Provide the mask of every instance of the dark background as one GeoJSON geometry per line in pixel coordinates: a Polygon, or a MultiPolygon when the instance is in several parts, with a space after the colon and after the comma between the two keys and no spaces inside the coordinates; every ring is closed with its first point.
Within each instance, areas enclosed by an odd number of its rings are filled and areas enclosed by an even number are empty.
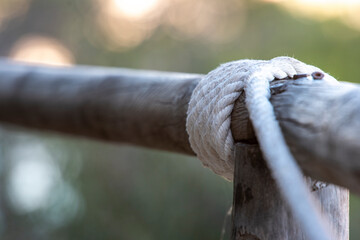
{"type": "MultiPolygon", "coordinates": [[[[223,62],[244,58],[267,59],[282,55],[291,56],[319,67],[342,81],[358,81],[360,74],[360,19],[358,15],[360,4],[355,1],[322,1],[296,0],[292,1],[178,0],[0,0],[0,56],[26,61],[62,65],[83,64],[197,73],[206,73],[223,62]]],[[[72,138],[48,133],[40,133],[3,125],[0,129],[0,239],[155,239],[220,239],[226,216],[232,201],[232,185],[203,167],[196,158],[157,151],[72,138]]],[[[350,231],[351,239],[360,239],[360,199],[352,195],[351,200],[350,231]]]]}

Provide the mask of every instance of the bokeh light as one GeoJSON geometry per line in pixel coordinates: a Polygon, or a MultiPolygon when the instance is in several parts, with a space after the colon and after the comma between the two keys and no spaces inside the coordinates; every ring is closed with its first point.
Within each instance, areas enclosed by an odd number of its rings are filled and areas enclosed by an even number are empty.
{"type": "Polygon", "coordinates": [[[218,43],[227,42],[231,40],[240,33],[246,21],[245,4],[239,1],[230,0],[226,1],[200,0],[196,1],[188,0],[173,0],[166,12],[164,22],[169,26],[172,33],[181,38],[197,38],[207,42],[209,41],[218,43]]]}
{"type": "Polygon", "coordinates": [[[48,37],[33,35],[20,38],[14,45],[10,52],[9,57],[14,60],[32,63],[52,65],[63,66],[68,66],[74,64],[74,59],[72,54],[62,43],[55,39],[48,37]]]}
{"type": "Polygon", "coordinates": [[[69,182],[68,183],[62,174],[61,163],[70,159],[64,159],[59,148],[54,153],[42,142],[36,138],[24,135],[20,135],[15,144],[11,146],[6,154],[10,162],[7,175],[6,191],[6,195],[11,207],[17,214],[22,215],[34,214],[34,219],[45,223],[42,227],[51,229],[58,228],[67,224],[75,218],[83,208],[83,203],[80,195],[69,182]]]}
{"type": "Polygon", "coordinates": [[[296,15],[299,15],[319,20],[327,20],[333,18],[337,18],[341,20],[349,26],[356,29],[360,30],[360,18],[359,14],[360,8],[360,0],[285,0],[263,0],[269,2],[274,2],[279,4],[284,7],[290,12],[296,15]]]}
{"type": "Polygon", "coordinates": [[[155,9],[157,5],[159,2],[159,0],[113,0],[109,2],[113,7],[112,9],[119,12],[127,17],[132,18],[140,18],[147,15],[150,12],[155,9]]]}
{"type": "Polygon", "coordinates": [[[222,2],[211,0],[200,0],[196,1],[188,0],[117,0],[108,0],[104,1],[98,0],[97,13],[97,22],[104,35],[103,38],[97,39],[98,44],[104,44],[105,41],[108,49],[123,50],[135,47],[150,37],[157,28],[162,26],[166,29],[170,36],[179,39],[188,39],[195,38],[207,42],[215,42],[219,43],[231,41],[242,29],[245,23],[246,15],[244,9],[245,4],[241,2],[233,0],[222,2]]]}
{"type": "MultiPolygon", "coordinates": [[[[360,34],[358,1],[310,0],[260,0],[252,1],[226,0],[86,0],[82,1],[44,0],[0,0],[0,56],[9,56],[16,60],[46,64],[67,65],[75,64],[111,66],[170,71],[205,73],[216,67],[219,63],[243,58],[268,59],[280,55],[288,55],[318,66],[342,80],[357,80],[360,71],[357,67],[360,57],[358,45],[360,34]]],[[[210,239],[219,238],[224,218],[232,200],[232,186],[203,168],[197,159],[157,151],[145,150],[77,138],[64,138],[51,133],[40,134],[6,127],[0,129],[0,174],[2,179],[0,189],[0,239],[210,239]]],[[[350,228],[353,239],[359,239],[359,218],[360,202],[358,198],[352,197],[350,228]]]]}
{"type": "Polygon", "coordinates": [[[54,163],[51,157],[41,143],[32,142],[31,144],[23,144],[13,148],[10,157],[12,161],[12,166],[9,179],[8,194],[11,200],[11,203],[16,211],[20,213],[28,213],[39,209],[47,205],[53,190],[59,180],[60,174],[58,169],[54,163]]]}
{"type": "Polygon", "coordinates": [[[151,35],[153,30],[159,25],[159,17],[161,13],[160,9],[164,6],[162,0],[98,0],[96,9],[97,15],[96,21],[102,32],[102,37],[95,34],[92,36],[98,43],[103,45],[105,42],[107,49],[125,50],[136,46],[142,42],[151,35]]]}
{"type": "Polygon", "coordinates": [[[0,0],[0,31],[6,21],[7,20],[13,18],[22,14],[28,9],[29,4],[29,0],[0,0]]]}
{"type": "Polygon", "coordinates": [[[83,210],[84,204],[82,200],[80,195],[72,185],[66,182],[62,181],[56,186],[56,190],[53,191],[49,198],[48,204],[44,210],[42,218],[46,220],[51,227],[56,228],[63,226],[67,224],[76,218],[83,210]]]}

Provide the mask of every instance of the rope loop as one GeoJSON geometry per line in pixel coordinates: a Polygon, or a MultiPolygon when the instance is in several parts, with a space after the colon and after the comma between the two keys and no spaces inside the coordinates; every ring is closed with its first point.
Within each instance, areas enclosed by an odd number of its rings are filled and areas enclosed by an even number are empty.
{"type": "Polygon", "coordinates": [[[278,57],[268,61],[256,60],[240,60],[224,64],[212,71],[201,80],[195,89],[190,100],[186,125],[191,146],[203,164],[217,174],[229,180],[233,180],[234,164],[234,140],[230,129],[231,117],[235,102],[244,90],[246,94],[245,102],[263,155],[279,188],[283,198],[289,205],[294,216],[300,223],[310,239],[317,240],[331,239],[327,225],[321,215],[317,204],[312,197],[304,182],[302,174],[287,146],[275,116],[274,110],[269,100],[270,96],[270,82],[276,79],[293,78],[294,75],[305,74],[308,80],[314,80],[321,76],[324,81],[334,83],[338,82],[329,75],[324,73],[319,69],[289,57],[278,57]],[[314,72],[320,73],[318,74],[310,76],[314,72]],[[297,199],[302,199],[301,203],[297,199]]]}
{"type": "MultiPolygon", "coordinates": [[[[205,167],[209,167],[212,171],[230,181],[233,179],[234,159],[234,140],[230,129],[231,117],[235,102],[243,91],[246,91],[247,99],[251,99],[255,97],[264,96],[268,99],[270,96],[269,83],[276,78],[280,79],[293,76],[297,74],[311,73],[315,71],[323,72],[321,70],[313,66],[304,63],[290,57],[277,57],[270,60],[241,60],[230,62],[223,64],[203,77],[193,92],[188,109],[186,126],[191,146],[194,151],[205,167]]],[[[331,81],[337,81],[327,74],[325,78],[331,81]]]]}

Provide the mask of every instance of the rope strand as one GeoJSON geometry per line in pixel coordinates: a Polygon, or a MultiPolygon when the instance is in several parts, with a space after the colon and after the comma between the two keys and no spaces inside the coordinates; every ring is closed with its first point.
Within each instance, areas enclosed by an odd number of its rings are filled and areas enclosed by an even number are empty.
{"type": "MultiPolygon", "coordinates": [[[[234,167],[234,142],[230,128],[231,115],[235,102],[244,90],[246,97],[245,102],[264,157],[268,164],[270,169],[283,197],[289,205],[292,212],[310,239],[317,240],[323,240],[330,239],[329,230],[325,225],[320,213],[304,182],[302,174],[286,144],[275,116],[273,108],[269,100],[270,96],[269,83],[276,78],[281,79],[299,74],[310,73],[321,70],[317,68],[303,63],[295,59],[287,57],[278,57],[268,61],[256,60],[240,60],[224,64],[212,71],[202,79],[194,91],[189,104],[187,121],[186,125],[191,146],[203,164],[217,174],[231,181],[233,177],[234,167]]],[[[325,74],[324,81],[338,82],[329,75],[325,74]]]]}

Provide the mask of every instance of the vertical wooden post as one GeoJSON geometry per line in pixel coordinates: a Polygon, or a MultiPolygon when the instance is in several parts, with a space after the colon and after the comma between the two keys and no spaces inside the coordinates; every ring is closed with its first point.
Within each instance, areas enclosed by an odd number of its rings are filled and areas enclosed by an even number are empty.
{"type": "MultiPolygon", "coordinates": [[[[236,157],[234,183],[233,220],[232,240],[281,240],[288,239],[294,240],[307,239],[299,225],[292,216],[286,204],[282,199],[275,183],[273,180],[259,149],[258,145],[251,145],[238,143],[236,146],[236,157]]],[[[322,212],[328,218],[332,225],[334,232],[338,234],[337,240],[349,240],[349,194],[348,190],[334,185],[329,185],[307,178],[306,180],[316,198],[318,198],[321,204],[322,212]]]]}

